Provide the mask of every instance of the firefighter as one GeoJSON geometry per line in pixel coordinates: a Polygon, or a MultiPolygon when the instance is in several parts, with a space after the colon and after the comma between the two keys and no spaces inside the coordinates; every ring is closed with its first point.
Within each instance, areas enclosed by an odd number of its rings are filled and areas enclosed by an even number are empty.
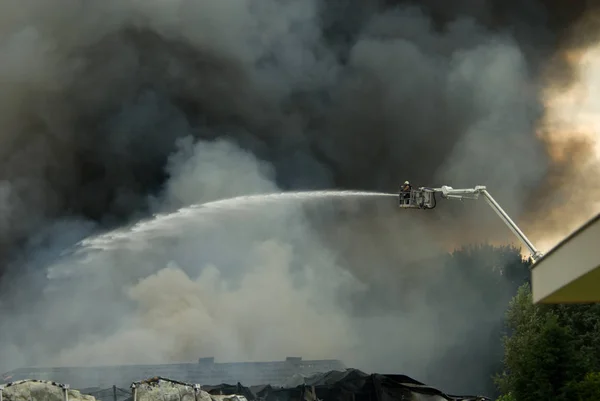
{"type": "Polygon", "coordinates": [[[409,182],[410,181],[405,181],[401,189],[401,191],[403,194],[404,204],[410,204],[410,199],[411,195],[412,187],[409,182]]]}

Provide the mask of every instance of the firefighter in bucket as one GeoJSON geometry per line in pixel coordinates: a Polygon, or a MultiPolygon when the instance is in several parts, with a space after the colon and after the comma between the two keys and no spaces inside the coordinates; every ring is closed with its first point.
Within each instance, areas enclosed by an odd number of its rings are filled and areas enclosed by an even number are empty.
{"type": "Polygon", "coordinates": [[[412,187],[409,181],[405,181],[401,188],[401,194],[402,204],[405,205],[410,205],[410,202],[412,187]]]}

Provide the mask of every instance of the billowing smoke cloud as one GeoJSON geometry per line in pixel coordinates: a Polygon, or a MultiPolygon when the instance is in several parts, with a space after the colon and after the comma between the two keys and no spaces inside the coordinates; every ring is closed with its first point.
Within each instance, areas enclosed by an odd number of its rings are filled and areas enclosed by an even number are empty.
{"type": "Polygon", "coordinates": [[[309,357],[338,357],[355,366],[373,370],[399,370],[425,378],[434,376],[436,355],[460,343],[469,323],[491,315],[500,320],[502,305],[465,312],[464,316],[441,316],[426,297],[442,282],[394,267],[441,252],[449,237],[440,226],[461,234],[461,242],[483,237],[507,240],[489,212],[451,208],[428,216],[398,215],[392,199],[345,201],[308,214],[294,202],[273,203],[170,220],[157,230],[119,237],[109,251],[97,241],[80,255],[60,256],[67,247],[99,230],[130,224],[152,212],[168,213],[185,206],[233,196],[292,189],[343,188],[390,191],[407,178],[416,184],[466,186],[486,184],[515,218],[530,212],[521,205],[566,168],[554,167],[544,141],[534,134],[545,107],[539,97],[542,82],[536,77],[560,38],[539,19],[546,7],[536,3],[530,18],[491,3],[474,8],[462,1],[453,8],[446,2],[427,1],[422,7],[350,0],[332,5],[321,0],[119,1],[31,0],[4,4],[0,17],[0,243],[7,271],[3,285],[0,366],[101,363],[181,360],[208,354],[228,360],[280,358],[294,353],[309,357]],[[388,294],[392,278],[406,289],[401,297],[388,294]],[[351,301],[361,295],[368,318],[351,301]],[[440,335],[439,320],[456,323],[440,335]],[[389,289],[364,296],[368,285],[389,289]],[[365,213],[357,220],[337,215],[339,206],[350,216],[365,213]],[[392,332],[400,338],[394,347],[385,341],[392,332]],[[350,248],[356,255],[354,262],[341,256],[350,248]]]}
{"type": "Polygon", "coordinates": [[[3,12],[2,105],[2,175],[8,179],[6,202],[12,221],[3,227],[5,242],[24,237],[50,216],[67,212],[97,219],[123,218],[146,204],[147,193],[156,191],[165,178],[164,164],[179,137],[207,138],[227,136],[275,167],[278,184],[285,187],[332,186],[391,190],[407,176],[424,185],[443,183],[470,185],[481,180],[505,194],[512,208],[521,203],[522,191],[540,179],[545,167],[543,145],[530,134],[541,110],[536,98],[537,88],[527,58],[508,31],[496,33],[468,18],[452,19],[441,31],[425,13],[416,8],[393,9],[382,14],[382,7],[360,7],[352,1],[344,11],[318,2],[174,2],[64,2],[24,2],[3,12]]]}
{"type": "Polygon", "coordinates": [[[584,46],[580,51],[567,51],[560,54],[573,64],[577,80],[566,89],[550,84],[546,87],[544,98],[546,105],[546,114],[543,122],[540,126],[539,134],[547,143],[553,162],[549,175],[550,179],[545,182],[541,196],[533,198],[532,212],[527,215],[527,225],[532,228],[536,238],[543,242],[542,246],[552,246],[594,216],[600,212],[599,192],[596,185],[600,177],[600,120],[598,116],[599,105],[596,94],[600,77],[600,52],[597,44],[584,46]]]}
{"type": "MultiPolygon", "coordinates": [[[[461,343],[473,313],[463,309],[463,317],[450,317],[426,299],[448,278],[443,274],[418,288],[411,288],[415,282],[426,283],[424,274],[413,271],[390,272],[390,260],[402,263],[433,253],[426,228],[413,230],[414,238],[403,236],[405,226],[413,226],[408,219],[397,220],[395,226],[389,226],[389,213],[395,209],[395,198],[375,195],[363,198],[352,195],[340,198],[272,199],[235,202],[218,206],[182,210],[124,230],[85,240],[82,247],[59,258],[44,254],[49,280],[33,300],[18,297],[24,288],[29,296],[35,276],[15,281],[8,291],[30,308],[17,307],[28,314],[7,314],[4,323],[12,328],[4,333],[3,360],[19,365],[51,365],[123,364],[189,360],[199,355],[213,355],[220,360],[245,360],[280,359],[291,354],[312,358],[341,358],[348,364],[370,370],[409,370],[421,376],[432,377],[431,361],[443,350],[461,343]],[[351,234],[356,225],[365,233],[364,214],[372,217],[369,233],[387,230],[388,241],[401,242],[380,247],[387,254],[378,254],[375,243],[351,234]],[[348,264],[344,246],[356,247],[360,242],[362,258],[348,264]],[[371,283],[383,289],[386,277],[386,294],[373,298],[371,283]],[[449,319],[455,319],[453,329],[434,330],[449,319]],[[322,229],[335,231],[333,240],[325,240],[322,229]],[[395,342],[382,341],[394,332],[395,342]],[[340,212],[350,216],[350,220],[341,219],[340,212]],[[398,280],[397,285],[389,286],[391,279],[398,280]],[[411,258],[402,257],[410,248],[411,258]]],[[[270,170],[236,146],[219,140],[213,143],[200,142],[190,149],[185,141],[171,160],[173,176],[158,204],[167,208],[213,200],[194,190],[203,182],[215,199],[234,195],[233,187],[245,192],[273,192],[277,189],[268,179],[270,170]],[[208,160],[210,168],[202,168],[208,160]]]]}

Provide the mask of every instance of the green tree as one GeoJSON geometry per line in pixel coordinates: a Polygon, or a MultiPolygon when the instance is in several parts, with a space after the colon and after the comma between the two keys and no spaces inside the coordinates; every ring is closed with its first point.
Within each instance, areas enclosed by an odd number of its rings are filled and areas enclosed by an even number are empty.
{"type": "Polygon", "coordinates": [[[583,401],[600,400],[600,372],[600,358],[600,305],[533,305],[529,284],[523,284],[510,302],[506,315],[506,334],[503,338],[504,353],[502,373],[495,377],[496,384],[505,398],[523,401],[544,399],[550,401],[583,401]]]}
{"type": "Polygon", "coordinates": [[[574,336],[571,329],[562,325],[560,317],[552,308],[532,304],[530,287],[525,283],[518,291],[514,299],[510,302],[506,317],[508,333],[503,339],[504,351],[504,371],[495,378],[502,394],[511,394],[516,401],[553,400],[560,401],[568,399],[567,394],[568,385],[577,374],[577,353],[574,346],[574,336]]]}
{"type": "Polygon", "coordinates": [[[514,396],[510,393],[507,394],[503,395],[502,394],[499,398],[498,397],[496,401],[515,401],[515,400],[514,396]]]}
{"type": "Polygon", "coordinates": [[[584,379],[580,381],[571,383],[568,389],[569,399],[576,401],[596,401],[600,400],[600,372],[592,372],[585,375],[584,379]]]}
{"type": "Polygon", "coordinates": [[[559,318],[560,323],[571,330],[573,334],[573,345],[578,354],[578,362],[579,374],[583,375],[588,372],[600,372],[600,304],[589,304],[585,305],[561,305],[553,306],[553,309],[559,318]]]}

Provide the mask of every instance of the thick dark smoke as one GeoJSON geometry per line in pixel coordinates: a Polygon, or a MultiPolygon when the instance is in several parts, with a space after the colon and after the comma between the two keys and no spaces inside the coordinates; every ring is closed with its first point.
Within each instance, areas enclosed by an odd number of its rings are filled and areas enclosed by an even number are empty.
{"type": "Polygon", "coordinates": [[[102,221],[122,219],[145,207],[147,194],[156,192],[166,178],[164,164],[179,137],[205,138],[229,137],[275,167],[278,182],[285,187],[328,186],[392,190],[405,177],[428,186],[449,178],[455,186],[483,182],[502,193],[521,198],[519,191],[538,183],[546,167],[543,145],[530,135],[540,113],[535,76],[544,57],[552,53],[559,38],[550,28],[564,26],[565,10],[529,1],[513,6],[480,2],[425,2],[423,7],[387,7],[381,2],[347,0],[331,6],[321,2],[245,2],[234,5],[200,1],[144,4],[66,1],[51,2],[28,1],[9,7],[2,15],[2,163],[4,215],[10,216],[2,230],[5,253],[54,216],[68,214],[102,221]]]}
{"type": "MultiPolygon", "coordinates": [[[[557,64],[553,56],[571,41],[569,29],[587,7],[573,1],[432,1],[419,2],[288,0],[215,0],[129,1],[25,0],[5,3],[0,13],[0,250],[6,278],[3,282],[3,344],[0,367],[45,363],[73,364],[148,359],[142,348],[152,346],[155,361],[182,359],[199,352],[211,352],[222,358],[278,358],[295,352],[314,357],[341,357],[369,369],[403,370],[434,377],[435,354],[460,342],[462,328],[444,336],[436,334],[436,306],[411,298],[402,314],[387,310],[374,298],[372,318],[354,319],[341,304],[365,283],[385,282],[390,265],[431,256],[449,242],[438,230],[440,224],[462,233],[461,242],[483,237],[506,239],[488,214],[454,208],[432,215],[438,225],[423,225],[425,219],[389,217],[387,223],[365,223],[337,231],[340,237],[329,246],[317,241],[297,211],[285,211],[286,220],[272,222],[270,234],[259,217],[181,232],[183,239],[161,241],[149,238],[144,254],[122,249],[100,252],[88,266],[95,278],[51,304],[35,304],[49,288],[38,276],[65,248],[94,231],[134,222],[146,214],[236,195],[294,189],[335,188],[394,191],[405,178],[418,185],[488,186],[515,218],[529,212],[522,206],[539,187],[551,192],[560,174],[534,130],[544,113],[539,76],[553,59],[553,76],[569,82],[569,65],[557,64]],[[410,341],[402,360],[385,348],[359,347],[369,335],[382,339],[391,331],[410,341]],[[341,264],[335,255],[348,247],[365,251],[353,263],[341,264]],[[281,303],[274,305],[260,291],[268,277],[281,303]],[[238,275],[246,268],[253,272],[237,280],[233,290],[222,281],[231,269],[238,275]],[[312,266],[301,291],[294,272],[305,264],[312,266]],[[304,324],[315,328],[309,337],[297,320],[285,320],[291,314],[304,316],[304,324]],[[265,326],[283,320],[279,333],[265,335],[265,326]],[[363,235],[379,240],[357,249],[363,235]],[[215,317],[221,308],[230,314],[224,322],[215,317]],[[413,229],[408,241],[398,223],[413,229]],[[287,217],[299,228],[288,232],[287,217]],[[196,323],[181,330],[180,320],[196,323]],[[369,275],[368,263],[382,276],[369,275]],[[248,318],[238,327],[231,318],[248,318]],[[254,302],[232,303],[231,299],[250,299],[254,302]],[[293,337],[303,331],[306,341],[293,337]]],[[[471,310],[469,322],[492,312],[471,310]]],[[[82,265],[68,260],[61,269],[83,269],[82,265]]],[[[416,276],[409,279],[426,286],[427,278],[416,276]]],[[[384,205],[385,213],[394,213],[393,205],[384,205]]]]}

